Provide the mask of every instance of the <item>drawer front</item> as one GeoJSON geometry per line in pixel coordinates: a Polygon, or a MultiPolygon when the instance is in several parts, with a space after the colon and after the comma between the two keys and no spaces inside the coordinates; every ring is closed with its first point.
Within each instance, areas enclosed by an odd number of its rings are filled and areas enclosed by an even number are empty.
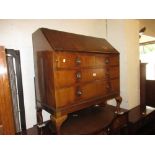
{"type": "Polygon", "coordinates": [[[117,66],[113,67],[112,66],[109,70],[110,78],[119,78],[119,67],[117,66]]]}
{"type": "Polygon", "coordinates": [[[95,98],[96,97],[105,96],[103,95],[108,95],[108,93],[118,92],[119,90],[119,83],[118,85],[119,80],[117,79],[109,81],[108,80],[102,81],[101,80],[95,81],[91,83],[87,83],[87,84],[70,87],[63,88],[59,89],[56,89],[56,97],[57,107],[63,107],[65,106],[74,104],[79,101],[82,101],[95,98]]]}
{"type": "Polygon", "coordinates": [[[98,54],[98,56],[97,54],[95,58],[96,66],[110,66],[119,65],[119,56],[117,55],[110,55],[98,54]]]}
{"type": "Polygon", "coordinates": [[[110,76],[109,75],[106,69],[100,68],[98,69],[82,69],[78,71],[76,77],[79,82],[90,82],[96,80],[102,79],[106,79],[110,76]]]}
{"type": "Polygon", "coordinates": [[[73,70],[57,70],[54,72],[54,76],[55,84],[56,88],[59,88],[73,85],[80,82],[84,83],[85,82],[91,82],[95,80],[104,79],[108,78],[109,74],[108,74],[107,70],[100,68],[102,69],[89,69],[73,70]]]}
{"type": "Polygon", "coordinates": [[[67,88],[58,89],[55,91],[56,97],[56,105],[59,109],[59,107],[63,107],[65,106],[74,104],[76,99],[76,91],[75,87],[69,87],[67,88]]]}
{"type": "Polygon", "coordinates": [[[55,78],[54,81],[55,79],[55,84],[56,88],[64,87],[69,86],[70,86],[76,83],[77,79],[76,77],[77,75],[77,71],[75,70],[57,70],[56,72],[55,70],[54,77],[55,78]]]}
{"type": "Polygon", "coordinates": [[[109,58],[109,56],[101,54],[99,54],[95,56],[95,62],[96,66],[99,66],[97,67],[102,66],[108,66],[110,61],[109,58]]]}
{"type": "Polygon", "coordinates": [[[108,92],[110,88],[110,83],[107,81],[97,81],[96,83],[97,87],[96,91],[97,89],[97,96],[102,96],[107,95],[108,92]]]}
{"type": "Polygon", "coordinates": [[[77,66],[77,55],[73,53],[59,52],[58,51],[55,55],[55,58],[56,68],[73,68],[77,66]]]}
{"type": "Polygon", "coordinates": [[[79,100],[83,100],[90,99],[97,96],[95,95],[97,94],[96,91],[96,82],[94,82],[92,83],[86,84],[82,86],[77,87],[77,91],[76,92],[78,101],[79,100]]]}
{"type": "Polygon", "coordinates": [[[94,54],[84,55],[86,54],[80,54],[78,57],[78,58],[81,62],[82,63],[78,65],[81,65],[79,66],[83,68],[88,67],[95,67],[95,58],[94,54]]]}
{"type": "Polygon", "coordinates": [[[78,67],[82,68],[80,67],[84,68],[87,67],[85,68],[95,67],[95,58],[94,54],[87,54],[79,53],[63,52],[59,52],[55,53],[55,56],[56,68],[63,68],[67,69],[72,68],[80,68],[78,67]]]}
{"type": "Polygon", "coordinates": [[[100,54],[91,54],[79,53],[63,52],[56,52],[55,55],[56,68],[73,68],[78,67],[87,68],[103,66],[109,66],[119,65],[119,57],[118,55],[114,55],[100,54]]]}
{"type": "Polygon", "coordinates": [[[55,84],[56,88],[66,87],[67,86],[71,86],[79,83],[86,82],[90,82],[96,80],[96,76],[98,75],[96,72],[96,70],[90,69],[84,69],[82,70],[59,70],[55,71],[54,78],[55,76],[55,84]]]}
{"type": "Polygon", "coordinates": [[[90,82],[95,80],[96,78],[96,74],[93,69],[81,69],[83,70],[78,70],[76,73],[75,77],[77,82],[81,82],[79,83],[83,82],[81,83],[86,82],[90,82]]]}
{"type": "Polygon", "coordinates": [[[94,69],[94,73],[96,74],[96,80],[103,80],[109,78],[109,73],[108,69],[104,68],[97,68],[99,69],[94,69]]]}
{"type": "Polygon", "coordinates": [[[76,104],[76,102],[82,101],[93,98],[94,97],[96,97],[96,84],[95,82],[93,83],[86,84],[82,86],[72,87],[70,87],[59,89],[56,90],[56,104],[58,108],[71,105],[76,104]]]}

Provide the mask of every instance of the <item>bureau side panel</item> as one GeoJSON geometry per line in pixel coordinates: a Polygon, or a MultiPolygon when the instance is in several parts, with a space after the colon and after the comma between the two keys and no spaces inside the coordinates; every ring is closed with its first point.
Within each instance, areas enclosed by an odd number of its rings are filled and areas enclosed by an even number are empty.
{"type": "Polygon", "coordinates": [[[35,80],[35,87],[36,101],[37,107],[42,107],[40,106],[47,107],[51,110],[52,109],[55,107],[55,103],[53,97],[54,90],[53,87],[53,81],[52,77],[53,67],[52,63],[53,61],[53,51],[54,51],[50,45],[45,37],[40,30],[38,30],[32,34],[33,47],[34,59],[35,80]]]}
{"type": "Polygon", "coordinates": [[[36,53],[36,62],[37,64],[35,70],[35,78],[36,96],[37,104],[43,105],[41,106],[48,108],[51,112],[55,107],[54,89],[53,68],[53,52],[49,51],[40,51],[36,53]]]}

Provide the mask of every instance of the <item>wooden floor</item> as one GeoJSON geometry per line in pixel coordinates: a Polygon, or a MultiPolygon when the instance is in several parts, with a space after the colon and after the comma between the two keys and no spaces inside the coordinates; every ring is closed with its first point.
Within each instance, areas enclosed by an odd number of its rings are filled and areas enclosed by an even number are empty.
{"type": "MultiPolygon", "coordinates": [[[[126,134],[131,135],[155,135],[155,109],[151,107],[146,106],[146,113],[144,114],[141,113],[140,108],[141,107],[137,106],[129,111],[129,117],[128,115],[129,122],[128,133],[126,134]]],[[[20,133],[20,134],[34,135],[54,135],[55,133],[53,129],[50,121],[47,121],[45,124],[45,126],[41,128],[36,127],[38,126],[34,126],[34,127],[29,129],[25,132],[20,133]]]]}

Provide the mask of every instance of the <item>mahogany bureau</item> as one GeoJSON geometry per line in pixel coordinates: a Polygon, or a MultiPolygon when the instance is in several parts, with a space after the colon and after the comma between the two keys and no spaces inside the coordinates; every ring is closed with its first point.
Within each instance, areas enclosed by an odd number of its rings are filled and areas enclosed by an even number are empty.
{"type": "Polygon", "coordinates": [[[117,114],[121,112],[119,106],[121,102],[120,91],[119,68],[119,55],[118,51],[114,48],[104,39],[81,35],[43,28],[39,28],[32,36],[34,53],[35,81],[36,98],[37,108],[37,116],[38,124],[42,124],[43,120],[41,113],[43,109],[51,113],[51,119],[54,123],[58,134],[60,134],[60,128],[62,124],[67,118],[68,114],[84,108],[99,104],[104,105],[108,99],[115,98],[117,103],[116,110],[117,114]]]}

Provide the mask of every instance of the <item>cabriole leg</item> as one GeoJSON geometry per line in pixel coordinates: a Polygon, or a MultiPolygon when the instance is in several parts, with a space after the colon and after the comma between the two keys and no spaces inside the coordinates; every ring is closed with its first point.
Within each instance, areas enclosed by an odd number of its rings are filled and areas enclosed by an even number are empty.
{"type": "Polygon", "coordinates": [[[41,108],[37,108],[37,125],[40,126],[44,123],[43,122],[42,109],[41,108]]]}
{"type": "Polygon", "coordinates": [[[115,113],[119,115],[123,114],[124,112],[121,111],[120,106],[120,105],[122,101],[122,97],[121,96],[117,96],[115,99],[117,104],[116,106],[116,110],[115,113]]]}
{"type": "Polygon", "coordinates": [[[56,129],[56,133],[59,134],[61,134],[60,131],[61,126],[66,119],[67,119],[67,115],[63,115],[63,116],[56,117],[52,115],[50,117],[51,120],[54,124],[56,129]]]}

